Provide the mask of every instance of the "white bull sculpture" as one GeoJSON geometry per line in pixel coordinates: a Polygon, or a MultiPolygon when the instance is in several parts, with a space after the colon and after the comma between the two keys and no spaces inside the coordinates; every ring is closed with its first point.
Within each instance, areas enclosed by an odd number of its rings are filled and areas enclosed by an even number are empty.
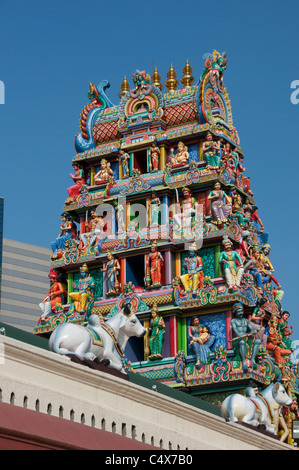
{"type": "Polygon", "coordinates": [[[281,406],[291,406],[292,400],[281,383],[278,382],[269,386],[261,392],[257,394],[251,386],[246,389],[246,396],[239,394],[233,394],[227,397],[223,402],[221,408],[221,413],[222,417],[229,421],[235,422],[240,421],[255,426],[262,424],[266,425],[266,431],[278,436],[279,424],[284,431],[280,439],[281,441],[285,440],[289,433],[288,429],[280,412],[281,406]]]}
{"type": "Polygon", "coordinates": [[[51,335],[49,341],[49,346],[50,350],[56,353],[64,355],[69,354],[74,354],[80,359],[84,361],[85,359],[99,362],[124,373],[125,371],[122,362],[123,353],[126,345],[129,338],[133,336],[141,337],[145,335],[146,330],[142,325],[135,314],[130,313],[130,304],[125,304],[123,311],[118,313],[102,324],[99,316],[93,313],[89,318],[88,325],[85,327],[71,323],[64,323],[58,326],[51,335]]]}

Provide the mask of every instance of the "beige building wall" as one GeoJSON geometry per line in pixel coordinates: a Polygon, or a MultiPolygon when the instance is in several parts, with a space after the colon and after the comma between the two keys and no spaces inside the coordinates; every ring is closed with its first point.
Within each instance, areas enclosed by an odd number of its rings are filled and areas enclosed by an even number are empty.
{"type": "Polygon", "coordinates": [[[48,276],[50,268],[50,260],[51,250],[33,245],[7,239],[3,239],[2,270],[1,293],[1,300],[0,321],[25,331],[32,332],[41,313],[38,304],[42,301],[49,289],[49,283],[48,276]]]}
{"type": "MultiPolygon", "coordinates": [[[[25,407],[38,413],[45,413],[117,434],[168,450],[292,450],[296,448],[236,423],[227,423],[220,417],[188,403],[183,399],[175,399],[157,387],[149,388],[104,372],[96,371],[82,365],[71,362],[70,359],[6,336],[0,335],[0,386],[1,400],[14,406],[25,407]]],[[[180,392],[176,395],[180,398],[180,392]]]]}

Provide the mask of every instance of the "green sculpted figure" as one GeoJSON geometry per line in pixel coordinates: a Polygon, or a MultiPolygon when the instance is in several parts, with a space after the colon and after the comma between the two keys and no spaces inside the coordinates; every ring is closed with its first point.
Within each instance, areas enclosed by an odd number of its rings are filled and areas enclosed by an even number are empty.
{"type": "Polygon", "coordinates": [[[256,331],[252,326],[249,321],[244,316],[244,310],[243,305],[240,301],[234,304],[232,311],[235,316],[231,321],[231,325],[233,332],[233,348],[239,352],[242,363],[243,371],[246,372],[248,371],[248,367],[246,361],[246,353],[247,347],[246,340],[251,337],[253,337],[252,347],[251,354],[251,358],[252,368],[256,370],[257,366],[255,359],[261,344],[261,340],[255,337],[256,331]]]}
{"type": "Polygon", "coordinates": [[[152,317],[151,319],[150,326],[151,336],[149,340],[150,355],[148,358],[149,360],[162,359],[162,349],[165,332],[165,325],[164,321],[162,317],[158,315],[158,309],[156,303],[151,310],[152,317]]]}

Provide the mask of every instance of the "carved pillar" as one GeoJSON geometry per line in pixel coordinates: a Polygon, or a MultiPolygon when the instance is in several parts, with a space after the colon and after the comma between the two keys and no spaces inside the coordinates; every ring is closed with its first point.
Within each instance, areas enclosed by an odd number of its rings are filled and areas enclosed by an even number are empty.
{"type": "Polygon", "coordinates": [[[166,150],[165,145],[161,145],[160,150],[160,157],[159,168],[160,170],[164,170],[166,165],[167,154],[166,150]]]}
{"type": "Polygon", "coordinates": [[[90,183],[92,187],[94,184],[94,178],[96,173],[96,169],[93,165],[93,167],[91,167],[90,172],[90,183]]]}
{"type": "Polygon", "coordinates": [[[170,284],[171,285],[173,277],[172,262],[172,254],[170,250],[168,250],[164,252],[164,265],[165,279],[165,283],[166,285],[170,284]]]}
{"type": "Polygon", "coordinates": [[[176,316],[172,316],[171,318],[170,316],[170,356],[172,357],[176,355],[178,348],[178,333],[177,320],[176,316]]]}

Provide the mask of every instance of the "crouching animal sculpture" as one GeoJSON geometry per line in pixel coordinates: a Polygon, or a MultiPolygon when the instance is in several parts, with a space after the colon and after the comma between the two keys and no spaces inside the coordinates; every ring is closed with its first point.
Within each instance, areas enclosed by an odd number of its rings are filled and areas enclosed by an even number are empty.
{"type": "Polygon", "coordinates": [[[221,409],[221,413],[222,417],[229,421],[235,422],[240,421],[255,426],[262,424],[266,425],[266,431],[278,436],[279,423],[284,431],[280,439],[281,441],[285,440],[289,433],[280,412],[281,406],[291,406],[292,400],[281,383],[278,382],[270,385],[260,393],[256,393],[255,389],[251,387],[246,388],[246,396],[239,394],[233,394],[227,397],[222,404],[221,409]]]}
{"type": "Polygon", "coordinates": [[[49,341],[49,346],[50,350],[56,353],[64,355],[74,353],[80,360],[84,361],[85,359],[102,363],[121,372],[126,373],[121,360],[124,356],[124,350],[128,340],[132,336],[141,337],[145,335],[146,330],[139,321],[136,315],[131,312],[130,304],[126,304],[123,309],[105,322],[101,323],[99,315],[93,314],[89,317],[88,325],[85,327],[71,323],[64,323],[58,326],[51,335],[49,341]]]}

